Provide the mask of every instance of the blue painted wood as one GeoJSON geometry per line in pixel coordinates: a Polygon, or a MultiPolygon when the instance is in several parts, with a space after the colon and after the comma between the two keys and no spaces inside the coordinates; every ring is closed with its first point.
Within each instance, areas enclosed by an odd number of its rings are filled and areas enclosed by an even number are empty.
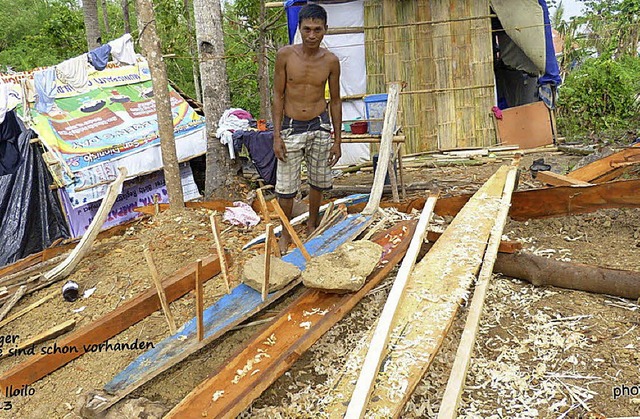
{"type": "MultiPolygon", "coordinates": [[[[140,356],[103,387],[107,393],[116,395],[115,400],[111,400],[110,405],[160,373],[179,362],[261,310],[283,295],[299,283],[295,282],[280,290],[270,293],[264,303],[261,298],[261,293],[243,284],[236,286],[231,292],[203,311],[203,320],[205,331],[203,341],[197,341],[197,327],[195,316],[174,334],[164,339],[153,348],[140,356]]],[[[350,216],[328,229],[322,234],[305,243],[305,248],[314,257],[333,251],[339,246],[354,239],[370,224],[372,217],[357,214],[350,216]]],[[[299,249],[294,250],[281,258],[285,261],[294,264],[303,270],[307,263],[299,249]]]]}

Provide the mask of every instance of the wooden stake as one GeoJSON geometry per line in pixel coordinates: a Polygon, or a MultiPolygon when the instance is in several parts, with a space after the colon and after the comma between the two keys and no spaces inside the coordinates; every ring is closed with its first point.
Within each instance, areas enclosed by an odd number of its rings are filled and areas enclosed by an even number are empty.
{"type": "Polygon", "coordinates": [[[202,341],[204,337],[203,312],[204,307],[203,306],[204,302],[203,301],[203,284],[201,276],[202,260],[198,259],[196,262],[195,281],[196,306],[197,328],[197,336],[199,341],[202,341]]]}
{"type": "Polygon", "coordinates": [[[271,216],[270,218],[268,207],[261,188],[256,190],[261,207],[264,218],[267,223],[271,222],[271,216]]]}
{"type": "Polygon", "coordinates": [[[159,198],[158,194],[154,194],[153,197],[154,211],[154,215],[156,216],[159,214],[160,210],[159,202],[159,198]]]}
{"type": "Polygon", "coordinates": [[[286,228],[295,244],[300,250],[302,254],[307,261],[311,260],[311,257],[301,241],[295,230],[291,225],[287,217],[284,213],[277,200],[277,199],[272,200],[274,208],[280,219],[284,228],[286,228]]]}
{"type": "Polygon", "coordinates": [[[554,186],[569,186],[573,185],[586,186],[591,186],[592,184],[584,181],[572,178],[568,176],[563,175],[548,171],[541,171],[536,174],[536,178],[539,182],[554,186]]]}
{"type": "Polygon", "coordinates": [[[150,250],[145,247],[143,252],[153,281],[154,282],[164,315],[168,324],[170,333],[172,335],[176,333],[176,324],[166,297],[165,291],[160,278],[150,250]]]}
{"type": "Polygon", "coordinates": [[[381,314],[360,373],[353,395],[347,409],[345,418],[359,418],[363,417],[373,384],[378,373],[382,355],[387,344],[394,315],[400,301],[405,286],[414,266],[424,239],[428,225],[433,213],[437,197],[432,195],[427,200],[423,209],[417,226],[408,249],[381,314]]]}
{"type": "Polygon", "coordinates": [[[210,219],[212,231],[214,238],[216,249],[221,266],[221,270],[225,284],[226,288],[227,294],[230,294],[230,281],[228,276],[228,272],[223,248],[221,244],[219,229],[214,214],[211,214],[210,219]]]}
{"type": "MultiPolygon", "coordinates": [[[[72,330],[76,324],[75,320],[71,319],[66,321],[47,330],[29,339],[22,341],[14,350],[14,354],[18,351],[23,350],[29,347],[57,337],[67,332],[72,330]]],[[[9,355],[8,347],[6,351],[0,357],[1,359],[9,355]]]]}
{"type": "Polygon", "coordinates": [[[274,237],[272,224],[267,224],[266,228],[267,230],[265,248],[264,274],[261,296],[262,296],[262,301],[265,301],[268,295],[269,284],[270,276],[270,264],[272,252],[273,244],[273,237],[274,237]]]}
{"type": "Polygon", "coordinates": [[[0,320],[4,319],[4,318],[13,307],[24,295],[26,291],[27,287],[26,285],[21,285],[19,289],[15,291],[11,298],[2,306],[2,310],[0,313],[0,320]]]}
{"type": "Polygon", "coordinates": [[[438,419],[456,418],[457,412],[473,350],[489,282],[493,274],[493,269],[505,224],[506,224],[512,196],[516,181],[518,167],[512,167],[507,177],[496,222],[492,229],[481,269],[478,278],[466,322],[457,352],[438,415],[438,419]]]}

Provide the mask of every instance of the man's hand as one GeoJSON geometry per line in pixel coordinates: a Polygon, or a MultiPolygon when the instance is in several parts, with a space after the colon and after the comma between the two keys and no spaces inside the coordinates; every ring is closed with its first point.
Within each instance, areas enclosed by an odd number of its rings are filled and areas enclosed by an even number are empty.
{"type": "Polygon", "coordinates": [[[329,151],[329,155],[328,162],[329,166],[332,167],[337,163],[341,156],[341,150],[340,143],[336,142],[335,141],[329,151]]]}
{"type": "Polygon", "coordinates": [[[277,137],[278,138],[274,137],[273,149],[276,158],[281,161],[286,162],[286,160],[287,154],[285,145],[281,138],[277,137]]]}

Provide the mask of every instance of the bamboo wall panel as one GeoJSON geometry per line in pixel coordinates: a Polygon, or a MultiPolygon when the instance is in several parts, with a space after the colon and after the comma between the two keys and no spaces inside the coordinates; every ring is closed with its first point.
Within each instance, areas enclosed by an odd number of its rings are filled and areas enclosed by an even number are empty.
{"type": "Polygon", "coordinates": [[[448,149],[477,146],[487,146],[495,143],[495,132],[490,109],[494,104],[492,49],[490,20],[486,18],[468,19],[475,16],[486,16],[490,13],[488,0],[465,0],[453,2],[449,0],[370,0],[365,2],[365,32],[368,94],[386,92],[386,84],[393,81],[405,82],[405,91],[418,93],[403,94],[401,98],[399,122],[406,136],[405,151],[409,153],[439,149],[448,149]]]}

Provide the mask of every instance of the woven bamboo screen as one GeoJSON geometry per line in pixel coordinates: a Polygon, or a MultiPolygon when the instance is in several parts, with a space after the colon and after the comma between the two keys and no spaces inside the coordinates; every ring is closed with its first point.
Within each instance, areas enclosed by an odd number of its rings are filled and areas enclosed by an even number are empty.
{"type": "Polygon", "coordinates": [[[406,83],[401,99],[400,122],[407,139],[405,146],[408,153],[441,149],[449,149],[493,145],[496,139],[491,110],[494,103],[494,83],[489,5],[489,0],[463,0],[454,2],[449,0],[366,0],[365,5],[365,44],[367,68],[367,90],[369,94],[386,92],[385,84],[394,81],[402,81],[406,83]]]}

